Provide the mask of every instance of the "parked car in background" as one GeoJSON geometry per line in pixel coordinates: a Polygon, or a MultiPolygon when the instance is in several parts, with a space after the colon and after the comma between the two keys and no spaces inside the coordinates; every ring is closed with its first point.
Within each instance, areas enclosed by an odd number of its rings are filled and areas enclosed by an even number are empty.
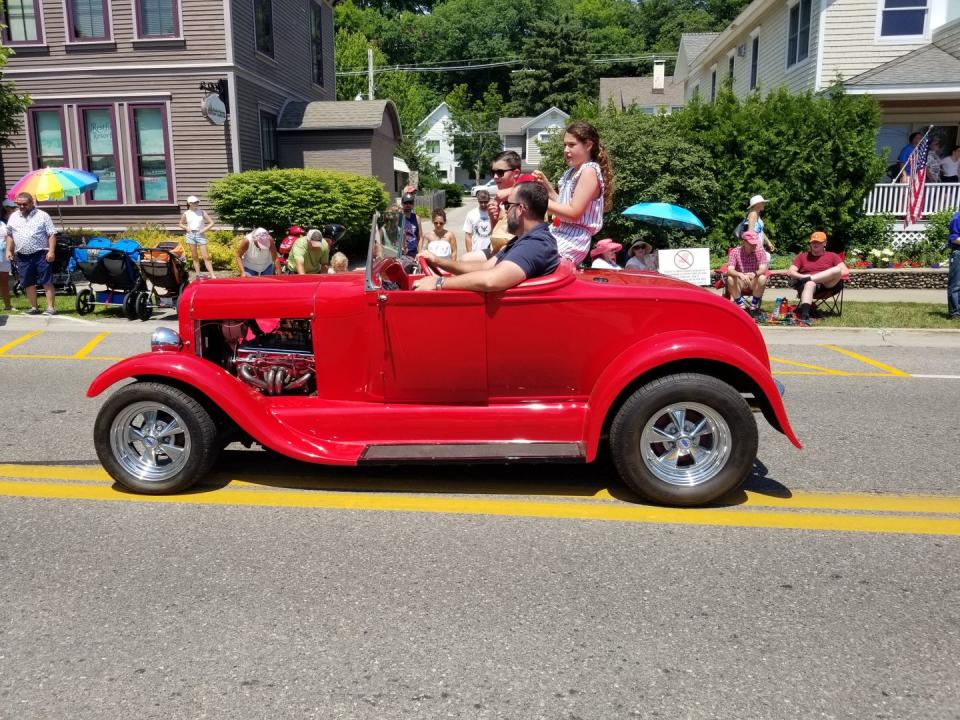
{"type": "Polygon", "coordinates": [[[188,285],[180,304],[179,331],[160,327],[151,338],[152,351],[121,361],[98,375],[87,391],[92,398],[118,382],[127,382],[104,403],[93,426],[97,455],[112,478],[133,491],[156,494],[184,491],[212,469],[223,446],[234,440],[261,446],[302,461],[330,465],[545,462],[589,463],[608,453],[621,478],[643,498],[680,507],[708,503],[739,486],[752,472],[759,444],[754,410],[800,448],[781,401],[782,387],[772,377],[765,343],[753,320],[735,305],[700,288],[659,274],[577,270],[566,260],[554,272],[497,293],[464,291],[412,292],[412,282],[427,265],[409,274],[374,216],[364,273],[199,280],[188,285]]]}
{"type": "Polygon", "coordinates": [[[495,181],[492,179],[483,184],[474,185],[470,189],[471,196],[475,197],[480,190],[485,190],[490,193],[491,197],[495,195],[497,191],[497,187],[495,181]]]}

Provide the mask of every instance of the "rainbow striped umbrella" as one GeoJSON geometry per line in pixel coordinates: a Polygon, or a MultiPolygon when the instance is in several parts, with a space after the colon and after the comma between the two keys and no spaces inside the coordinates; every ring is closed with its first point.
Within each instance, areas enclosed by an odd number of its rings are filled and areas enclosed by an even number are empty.
{"type": "Polygon", "coordinates": [[[18,193],[25,192],[31,194],[37,201],[56,200],[79,195],[86,191],[96,187],[99,181],[97,175],[81,170],[63,167],[45,167],[28,173],[15,183],[6,196],[13,200],[18,193]]]}

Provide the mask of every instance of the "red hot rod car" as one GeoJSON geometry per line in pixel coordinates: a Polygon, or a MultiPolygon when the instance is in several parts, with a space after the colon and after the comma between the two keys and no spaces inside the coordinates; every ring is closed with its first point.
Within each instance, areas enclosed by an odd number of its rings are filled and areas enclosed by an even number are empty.
{"type": "Polygon", "coordinates": [[[739,485],[750,474],[759,444],[754,409],[799,448],[785,412],[779,384],[772,378],[765,344],[752,319],[731,303],[694,286],[652,273],[577,271],[566,262],[549,276],[531,279],[505,292],[485,294],[468,291],[414,292],[393,247],[379,242],[373,231],[364,272],[201,281],[190,284],[180,303],[179,333],[160,327],[151,338],[152,351],[117,363],[95,378],[87,393],[91,398],[118,382],[132,379],[105,402],[95,422],[95,446],[104,467],[123,486],[142,493],[170,493],[188,488],[212,468],[223,445],[237,438],[306,462],[336,465],[477,462],[592,462],[607,446],[622,480],[647,499],[670,505],[705,504],[739,485]]]}

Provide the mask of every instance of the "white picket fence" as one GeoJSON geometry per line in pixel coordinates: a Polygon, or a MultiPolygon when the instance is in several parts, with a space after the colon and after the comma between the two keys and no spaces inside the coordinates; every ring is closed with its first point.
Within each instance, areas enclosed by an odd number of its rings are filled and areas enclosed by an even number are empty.
{"type": "MultiPolygon", "coordinates": [[[[888,214],[898,217],[903,217],[905,213],[907,196],[909,185],[904,183],[887,184],[876,184],[863,203],[864,212],[868,215],[888,214]]],[[[960,183],[926,183],[924,191],[923,217],[944,210],[955,210],[960,209],[960,183]]]]}

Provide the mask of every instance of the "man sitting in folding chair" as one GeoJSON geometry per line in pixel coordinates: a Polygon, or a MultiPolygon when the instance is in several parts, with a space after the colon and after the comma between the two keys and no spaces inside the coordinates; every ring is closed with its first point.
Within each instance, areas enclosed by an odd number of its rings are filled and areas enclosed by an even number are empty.
{"type": "Polygon", "coordinates": [[[755,232],[748,230],[742,233],[741,246],[731,249],[726,266],[726,293],[740,308],[752,313],[757,313],[760,309],[762,297],[766,286],[769,260],[766,253],[760,243],[760,239],[755,232]],[[749,296],[745,301],[744,295],[749,296]]]}
{"type": "Polygon", "coordinates": [[[796,313],[798,320],[804,323],[809,323],[811,309],[817,302],[840,295],[843,289],[843,280],[849,276],[849,270],[840,255],[826,250],[827,235],[818,230],[810,236],[809,251],[798,254],[787,271],[792,287],[797,290],[800,300],[796,313]]]}

